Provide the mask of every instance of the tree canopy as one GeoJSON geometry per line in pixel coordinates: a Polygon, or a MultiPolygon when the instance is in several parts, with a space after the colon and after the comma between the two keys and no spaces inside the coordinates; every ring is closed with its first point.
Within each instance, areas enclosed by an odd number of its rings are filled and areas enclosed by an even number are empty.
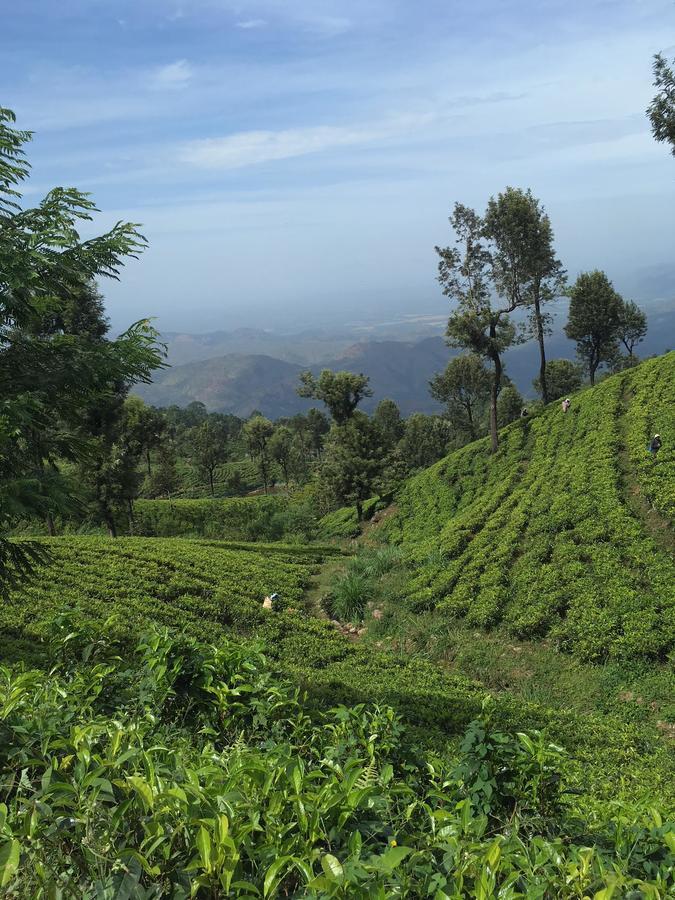
{"type": "Polygon", "coordinates": [[[568,320],[565,329],[566,336],[576,342],[577,354],[587,367],[591,384],[595,383],[596,370],[604,362],[609,362],[616,355],[620,319],[623,301],[604,272],[597,270],[580,274],[570,291],[570,302],[568,320]]]}
{"type": "Polygon", "coordinates": [[[652,130],[655,139],[659,142],[670,144],[672,154],[675,155],[675,58],[670,65],[662,54],[656,54],[653,63],[654,85],[658,90],[648,109],[647,113],[651,122],[652,130]]]}
{"type": "Polygon", "coordinates": [[[301,373],[300,378],[301,383],[297,393],[302,397],[317,399],[323,402],[328,409],[334,421],[339,425],[343,425],[351,418],[362,399],[372,396],[372,391],[369,385],[369,378],[362,374],[356,374],[345,371],[334,372],[325,368],[317,379],[310,371],[301,373]]]}
{"type": "MultiPolygon", "coordinates": [[[[36,207],[22,207],[22,188],[31,171],[24,151],[32,133],[16,128],[14,112],[0,107],[0,357],[0,529],[6,528],[14,515],[56,512],[72,500],[72,492],[61,478],[38,478],[39,469],[53,466],[53,448],[32,444],[33,434],[60,432],[58,454],[76,459],[87,451],[76,435],[93,402],[117,384],[148,380],[151,371],[162,362],[155,334],[147,320],[141,321],[115,340],[103,340],[106,328],[92,303],[80,303],[87,286],[100,277],[117,278],[126,259],[138,257],[147,243],[134,223],[119,222],[101,236],[83,239],[78,231],[98,210],[89,196],[73,188],[53,188],[36,207]],[[77,316],[83,306],[92,314],[89,328],[77,316]],[[30,443],[35,452],[26,455],[25,448],[30,443]]],[[[0,533],[0,592],[5,592],[14,578],[27,574],[38,551],[33,546],[8,542],[0,533]]]]}

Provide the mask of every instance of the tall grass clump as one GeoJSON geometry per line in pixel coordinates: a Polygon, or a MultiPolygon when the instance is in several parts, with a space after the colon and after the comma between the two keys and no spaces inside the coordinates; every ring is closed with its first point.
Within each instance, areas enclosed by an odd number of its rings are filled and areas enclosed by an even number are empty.
{"type": "Polygon", "coordinates": [[[343,621],[362,621],[366,605],[372,598],[374,594],[374,586],[370,577],[364,572],[348,568],[346,572],[335,580],[332,586],[330,605],[331,615],[343,621]]]}

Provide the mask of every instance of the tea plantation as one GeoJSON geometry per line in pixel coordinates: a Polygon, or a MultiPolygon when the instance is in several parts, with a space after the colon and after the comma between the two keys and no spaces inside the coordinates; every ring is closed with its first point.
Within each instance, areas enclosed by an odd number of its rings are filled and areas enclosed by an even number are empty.
{"type": "Polygon", "coordinates": [[[402,545],[414,569],[407,596],[418,610],[436,608],[450,618],[463,618],[468,624],[486,628],[501,624],[519,638],[551,638],[560,649],[587,661],[600,662],[608,658],[664,660],[675,646],[675,570],[669,537],[675,506],[675,353],[645,363],[575,396],[567,415],[555,403],[538,417],[518,421],[504,430],[499,453],[491,455],[486,441],[471,444],[409,481],[399,497],[399,512],[387,525],[390,538],[402,545]],[[636,491],[663,519],[644,522],[627,501],[636,491]],[[662,451],[653,459],[647,453],[648,438],[658,430],[665,439],[662,451]],[[628,474],[622,471],[622,457],[629,459],[628,474]]]}
{"type": "MultiPolygon", "coordinates": [[[[647,723],[631,724],[612,714],[583,714],[496,691],[424,659],[349,638],[314,613],[308,598],[325,562],[336,566],[341,550],[311,545],[251,544],[179,537],[65,537],[42,540],[52,559],[0,609],[0,896],[30,898],[289,897],[578,898],[664,898],[675,896],[675,766],[669,737],[647,723]],[[263,608],[262,599],[272,591],[281,594],[272,611],[263,608]]],[[[396,512],[371,533],[401,544],[404,594],[390,599],[478,629],[495,628],[553,643],[563,652],[598,665],[609,658],[662,669],[675,645],[675,568],[665,535],[672,517],[674,353],[575,395],[569,414],[555,406],[505,429],[498,455],[480,441],[456,452],[403,486],[396,512]],[[665,437],[658,459],[646,459],[647,438],[656,429],[665,437]],[[634,495],[658,518],[642,519],[634,495]]],[[[211,517],[213,508],[203,501],[185,514],[211,517]]],[[[156,505],[140,512],[146,523],[168,507],[156,505]]]]}

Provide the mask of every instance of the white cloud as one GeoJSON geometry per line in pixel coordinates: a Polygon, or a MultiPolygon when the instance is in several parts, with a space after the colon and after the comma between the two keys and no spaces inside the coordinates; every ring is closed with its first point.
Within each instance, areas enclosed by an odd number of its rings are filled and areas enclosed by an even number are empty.
{"type": "Polygon", "coordinates": [[[236,22],[236,27],[245,30],[257,29],[265,27],[267,25],[267,21],[259,18],[251,19],[236,22]]]}
{"type": "Polygon", "coordinates": [[[418,127],[429,121],[430,116],[415,116],[396,119],[372,125],[338,126],[317,126],[274,131],[266,130],[240,132],[222,137],[192,141],[185,144],[179,152],[180,161],[202,168],[213,169],[234,169],[270,161],[291,158],[338,148],[363,144],[395,136],[418,127]]]}
{"type": "Polygon", "coordinates": [[[192,77],[192,70],[187,60],[182,59],[173,63],[160,67],[152,72],[150,81],[151,87],[158,89],[173,89],[185,87],[192,77]]]}

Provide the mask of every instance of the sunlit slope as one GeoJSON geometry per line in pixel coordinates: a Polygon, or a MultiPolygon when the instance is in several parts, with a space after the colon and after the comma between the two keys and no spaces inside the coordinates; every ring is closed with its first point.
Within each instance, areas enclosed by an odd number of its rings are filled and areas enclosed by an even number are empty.
{"type": "MultiPolygon", "coordinates": [[[[449,739],[464,732],[470,721],[481,714],[487,690],[464,676],[451,674],[417,656],[406,658],[374,647],[372,643],[350,641],[328,623],[304,614],[305,591],[329,549],[258,544],[250,545],[170,538],[116,538],[64,536],[46,541],[54,560],[0,606],[0,662],[50,667],[61,657],[53,655],[53,638],[59,644],[68,633],[84,634],[96,660],[98,638],[117,644],[122,660],[149,626],[157,625],[219,645],[224,638],[263,647],[275,669],[307,691],[309,706],[329,709],[342,702],[352,706],[362,703],[392,705],[429,744],[446,746],[449,739]],[[281,593],[281,601],[272,612],[262,608],[262,597],[271,590],[281,593]]],[[[517,731],[543,727],[559,743],[572,751],[589,795],[637,797],[672,798],[673,773],[668,754],[656,732],[630,726],[613,717],[579,715],[569,710],[549,709],[500,692],[490,716],[498,726],[517,731]]]]}
{"type": "Polygon", "coordinates": [[[51,563],[39,569],[37,575],[0,606],[0,639],[31,642],[47,641],[55,632],[55,617],[66,615],[80,626],[103,627],[109,637],[134,638],[151,624],[165,626],[207,640],[215,640],[231,628],[239,630],[264,618],[261,607],[264,596],[272,592],[280,593],[283,607],[298,605],[323,553],[320,549],[286,548],[276,545],[249,545],[175,539],[79,537],[69,536],[41,541],[50,551],[51,563]]]}
{"type": "Polygon", "coordinates": [[[500,451],[492,457],[486,440],[469,445],[409,481],[399,497],[399,513],[387,526],[393,539],[402,542],[415,565],[409,596],[419,608],[436,608],[476,626],[489,627],[502,623],[518,637],[549,637],[583,659],[600,660],[609,656],[663,658],[675,645],[675,567],[671,551],[675,485],[675,417],[675,352],[646,362],[575,396],[567,415],[554,403],[540,417],[515,423],[503,431],[500,451]],[[657,430],[665,443],[656,460],[647,457],[648,437],[657,430]],[[630,498],[640,500],[650,516],[642,516],[630,498]]]}

